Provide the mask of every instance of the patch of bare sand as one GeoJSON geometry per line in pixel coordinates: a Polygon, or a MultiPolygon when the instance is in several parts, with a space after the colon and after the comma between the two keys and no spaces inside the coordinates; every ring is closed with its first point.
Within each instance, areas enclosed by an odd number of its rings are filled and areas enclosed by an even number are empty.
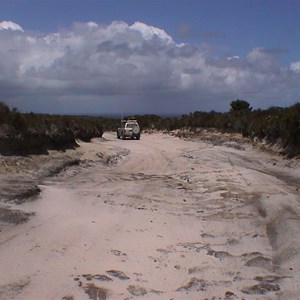
{"type": "Polygon", "coordinates": [[[39,186],[42,192],[37,201],[22,203],[22,209],[35,212],[35,216],[21,226],[7,227],[1,232],[0,251],[0,263],[2,270],[0,276],[2,299],[8,299],[14,285],[14,299],[296,299],[300,293],[298,285],[299,271],[299,210],[299,168],[288,165],[282,160],[257,151],[247,146],[241,150],[199,142],[186,141],[163,134],[143,135],[140,141],[122,141],[110,134],[105,134],[106,139],[81,144],[81,165],[69,168],[63,173],[45,181],[39,186]]]}
{"type": "MultiPolygon", "coordinates": [[[[95,140],[91,143],[87,143],[77,140],[79,146],[76,150],[56,151],[48,151],[48,155],[9,156],[0,156],[0,182],[1,186],[0,193],[0,223],[2,223],[2,228],[6,224],[20,224],[28,221],[35,212],[25,211],[18,205],[26,201],[34,201],[41,191],[38,185],[46,179],[50,177],[57,176],[61,171],[66,171],[68,167],[75,165],[76,166],[80,165],[87,168],[89,163],[101,162],[108,164],[113,162],[119,154],[112,151],[103,145],[99,147],[100,144],[95,140]]],[[[98,139],[103,143],[106,139],[98,139]]]]}

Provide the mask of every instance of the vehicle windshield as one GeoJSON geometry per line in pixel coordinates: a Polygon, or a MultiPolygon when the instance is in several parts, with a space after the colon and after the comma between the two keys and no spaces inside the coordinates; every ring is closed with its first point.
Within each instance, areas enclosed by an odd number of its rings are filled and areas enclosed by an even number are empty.
{"type": "Polygon", "coordinates": [[[126,127],[128,128],[132,128],[132,129],[137,127],[137,124],[127,124],[126,127]]]}

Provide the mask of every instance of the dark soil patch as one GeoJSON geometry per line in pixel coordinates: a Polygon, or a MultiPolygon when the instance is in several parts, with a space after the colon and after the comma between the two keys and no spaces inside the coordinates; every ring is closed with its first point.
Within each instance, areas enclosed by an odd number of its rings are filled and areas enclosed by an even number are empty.
{"type": "Polygon", "coordinates": [[[145,288],[135,285],[130,285],[127,289],[130,293],[131,294],[135,296],[143,296],[147,294],[147,290],[145,288]]]}
{"type": "Polygon", "coordinates": [[[39,187],[31,182],[23,182],[17,181],[13,182],[11,179],[10,182],[6,184],[7,183],[3,183],[3,186],[0,195],[2,197],[7,201],[12,201],[17,204],[20,204],[24,202],[29,198],[31,198],[38,195],[41,191],[39,187]]]}
{"type": "Polygon", "coordinates": [[[264,282],[259,283],[259,284],[244,288],[242,291],[245,294],[265,294],[269,292],[275,292],[280,290],[280,286],[277,284],[268,283],[264,282]]]}
{"type": "Polygon", "coordinates": [[[267,270],[272,271],[273,267],[272,260],[268,258],[266,258],[262,256],[258,256],[258,257],[253,258],[246,262],[245,266],[252,267],[257,267],[262,268],[267,270]]]}
{"type": "Polygon", "coordinates": [[[105,289],[98,287],[93,284],[89,284],[84,287],[85,292],[89,297],[89,299],[94,300],[106,300],[107,298],[107,293],[105,289]]]}
{"type": "Polygon", "coordinates": [[[21,224],[27,222],[30,218],[32,216],[36,214],[32,212],[30,213],[24,212],[20,210],[15,210],[3,207],[0,207],[0,221],[7,223],[16,224],[21,224]]]}
{"type": "Polygon", "coordinates": [[[225,296],[225,300],[237,300],[238,298],[234,293],[230,291],[226,291],[225,296]]]}
{"type": "Polygon", "coordinates": [[[226,258],[232,257],[232,255],[227,252],[224,251],[220,251],[208,250],[207,255],[213,256],[221,260],[222,260],[226,258]]]}
{"type": "Polygon", "coordinates": [[[111,278],[105,275],[101,275],[97,274],[99,275],[94,275],[93,278],[100,281],[107,281],[105,282],[113,281],[111,278]]]}
{"type": "Polygon", "coordinates": [[[22,292],[24,288],[30,284],[30,280],[28,279],[26,279],[21,281],[5,285],[0,286],[0,299],[14,299],[22,292]]]}
{"type": "Polygon", "coordinates": [[[112,270],[110,270],[106,272],[108,274],[117,278],[121,280],[126,280],[130,279],[124,272],[120,271],[112,270]]]}
{"type": "Polygon", "coordinates": [[[274,275],[268,275],[266,276],[258,276],[254,278],[256,280],[260,282],[271,283],[276,283],[284,277],[282,277],[274,275]]]}
{"type": "Polygon", "coordinates": [[[207,282],[202,279],[195,278],[191,278],[191,280],[185,285],[177,289],[176,291],[205,291],[207,287],[207,282]]]}

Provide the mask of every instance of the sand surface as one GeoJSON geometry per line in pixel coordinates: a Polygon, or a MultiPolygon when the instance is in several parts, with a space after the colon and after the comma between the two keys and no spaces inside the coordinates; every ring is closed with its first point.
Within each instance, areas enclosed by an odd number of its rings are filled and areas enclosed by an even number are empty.
{"type": "Polygon", "coordinates": [[[300,299],[300,255],[300,171],[299,164],[255,150],[249,144],[236,147],[215,146],[199,141],[188,141],[159,133],[142,135],[141,140],[117,140],[115,135],[106,132],[103,139],[96,139],[91,143],[80,142],[81,164],[67,168],[64,172],[45,180],[38,186],[42,191],[35,201],[7,205],[30,215],[34,213],[26,223],[14,225],[1,222],[0,227],[0,299],[55,299],[64,300],[87,299],[291,299],[300,299]]]}

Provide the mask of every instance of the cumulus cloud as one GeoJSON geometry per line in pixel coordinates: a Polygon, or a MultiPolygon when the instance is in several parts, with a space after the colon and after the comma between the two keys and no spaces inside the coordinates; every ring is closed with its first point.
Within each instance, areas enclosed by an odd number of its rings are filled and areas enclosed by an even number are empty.
{"type": "MultiPolygon", "coordinates": [[[[85,23],[74,23],[71,28],[62,29],[58,32],[45,34],[24,31],[20,25],[8,21],[0,22],[0,98],[9,104],[28,111],[38,111],[62,113],[114,112],[127,111],[131,113],[139,112],[170,113],[186,112],[196,110],[228,110],[228,102],[237,98],[264,100],[269,99],[278,91],[277,97],[284,95],[286,89],[291,87],[291,83],[300,84],[297,75],[300,70],[299,62],[292,63],[289,68],[283,68],[274,58],[276,52],[258,47],[250,51],[244,60],[237,55],[229,57],[213,57],[208,50],[187,44],[179,44],[162,29],[139,22],[129,25],[125,22],[117,21],[105,26],[92,21],[85,23]]],[[[299,91],[295,88],[293,96],[298,96],[299,91]]]]}
{"type": "Polygon", "coordinates": [[[300,61],[296,61],[298,62],[292,62],[290,65],[290,69],[296,73],[300,73],[300,61]]]}
{"type": "Polygon", "coordinates": [[[20,25],[10,21],[0,21],[0,30],[7,30],[20,31],[24,31],[22,27],[20,25]]]}

